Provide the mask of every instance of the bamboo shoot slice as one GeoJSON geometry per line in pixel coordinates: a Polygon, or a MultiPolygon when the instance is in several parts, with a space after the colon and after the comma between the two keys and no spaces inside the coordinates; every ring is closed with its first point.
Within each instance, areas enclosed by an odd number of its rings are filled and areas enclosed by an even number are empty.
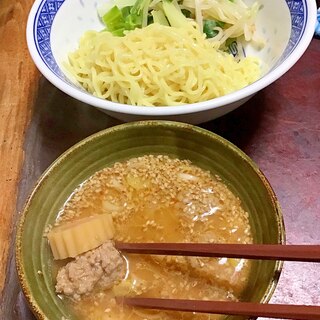
{"type": "Polygon", "coordinates": [[[48,234],[48,239],[55,260],[73,257],[98,247],[108,240],[112,239],[115,233],[111,214],[100,214],[94,216],[82,218],[75,221],[66,223],[60,226],[54,227],[48,234]]]}

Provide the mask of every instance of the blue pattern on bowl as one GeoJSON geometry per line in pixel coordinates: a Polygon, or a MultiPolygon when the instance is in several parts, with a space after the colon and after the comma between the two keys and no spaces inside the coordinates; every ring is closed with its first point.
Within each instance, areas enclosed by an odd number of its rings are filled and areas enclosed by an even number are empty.
{"type": "Polygon", "coordinates": [[[315,30],[315,34],[316,36],[320,37],[320,6],[317,11],[317,21],[315,30]]]}
{"type": "Polygon", "coordinates": [[[300,0],[286,0],[288,6],[290,11],[291,16],[291,20],[292,26],[290,39],[285,51],[280,61],[283,61],[286,57],[290,55],[291,53],[295,48],[299,42],[304,32],[306,24],[308,18],[307,13],[306,3],[304,1],[300,0]]]}
{"type": "MultiPolygon", "coordinates": [[[[35,18],[33,29],[34,39],[37,50],[42,60],[53,73],[65,82],[79,89],[79,87],[69,81],[60,69],[52,53],[50,39],[51,27],[56,14],[61,6],[62,6],[65,0],[43,0],[40,5],[35,18]]],[[[307,21],[307,3],[303,0],[286,0],[288,6],[291,14],[292,26],[290,39],[285,51],[277,64],[278,65],[289,56],[298,44],[304,33],[307,21]]]]}
{"type": "Polygon", "coordinates": [[[43,0],[37,12],[34,22],[33,30],[34,38],[37,50],[43,61],[51,71],[64,81],[66,80],[64,75],[58,66],[54,57],[52,53],[50,40],[51,28],[54,19],[59,9],[65,0],[43,0]]]}

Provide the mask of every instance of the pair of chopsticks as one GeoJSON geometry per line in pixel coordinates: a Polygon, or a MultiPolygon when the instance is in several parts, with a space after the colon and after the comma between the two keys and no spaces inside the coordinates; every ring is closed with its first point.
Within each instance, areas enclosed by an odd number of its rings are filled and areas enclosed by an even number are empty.
{"type": "MultiPolygon", "coordinates": [[[[210,244],[188,243],[123,243],[117,242],[115,245],[118,250],[128,253],[139,254],[169,255],[184,256],[213,257],[241,258],[250,259],[277,260],[309,262],[320,262],[320,245],[296,245],[238,244],[210,244]]],[[[126,304],[132,306],[151,309],[205,313],[246,316],[303,320],[320,320],[320,307],[315,306],[273,304],[264,304],[244,302],[210,301],[174,299],[146,298],[132,297],[134,298],[119,297],[118,301],[126,304]]]]}

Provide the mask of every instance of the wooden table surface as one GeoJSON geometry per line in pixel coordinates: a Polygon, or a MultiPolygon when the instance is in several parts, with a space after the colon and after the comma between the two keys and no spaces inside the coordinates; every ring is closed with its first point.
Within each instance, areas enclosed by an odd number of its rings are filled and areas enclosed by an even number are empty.
{"type": "MultiPolygon", "coordinates": [[[[93,133],[119,123],[91,107],[78,102],[62,93],[40,76],[28,54],[25,38],[25,28],[27,16],[33,0],[1,0],[0,9],[0,190],[0,320],[33,319],[24,300],[16,277],[14,255],[14,238],[17,220],[23,204],[40,174],[64,151],[75,143],[93,133]]],[[[232,141],[256,161],[271,183],[279,199],[283,210],[287,234],[287,242],[291,244],[320,244],[320,102],[320,40],[314,39],[303,57],[286,75],[258,94],[242,107],[224,117],[201,126],[213,131],[232,141]]],[[[320,304],[320,264],[286,263],[273,299],[275,303],[320,304]]]]}

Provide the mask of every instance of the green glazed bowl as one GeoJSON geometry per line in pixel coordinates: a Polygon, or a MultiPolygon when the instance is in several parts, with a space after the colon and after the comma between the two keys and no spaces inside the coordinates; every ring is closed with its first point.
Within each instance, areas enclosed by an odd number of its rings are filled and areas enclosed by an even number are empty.
{"type": "MultiPolygon", "coordinates": [[[[97,171],[118,161],[147,154],[163,154],[184,159],[189,159],[195,164],[220,176],[233,192],[239,196],[245,209],[249,212],[250,221],[256,243],[283,244],[285,236],[283,220],[280,208],[274,192],[265,177],[253,161],[235,146],[219,136],[208,131],[186,124],[162,121],[145,121],[120,125],[100,132],[91,136],[69,149],[52,164],[41,177],[26,204],[17,230],[16,247],[16,260],[18,275],[23,291],[32,310],[38,319],[60,320],[64,317],[69,320],[76,319],[56,295],[54,289],[54,281],[51,276],[52,272],[52,257],[50,249],[46,240],[43,236],[46,226],[54,222],[60,209],[77,186],[97,171]]],[[[250,277],[248,286],[243,296],[243,300],[259,302],[268,302],[276,286],[282,267],[282,263],[278,261],[255,261],[250,277]]],[[[239,319],[231,316],[227,319],[239,319]]]]}

